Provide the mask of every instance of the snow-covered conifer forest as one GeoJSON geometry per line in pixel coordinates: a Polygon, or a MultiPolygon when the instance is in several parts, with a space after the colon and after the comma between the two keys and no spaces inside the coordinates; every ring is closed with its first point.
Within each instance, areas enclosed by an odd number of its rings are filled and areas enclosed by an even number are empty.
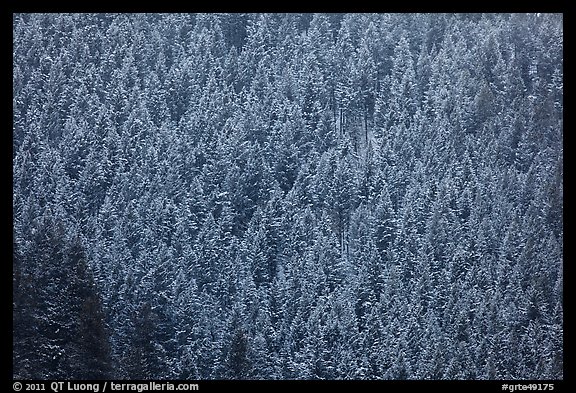
{"type": "Polygon", "coordinates": [[[13,14],[13,377],[28,379],[563,379],[563,15],[557,14],[13,14]]]}

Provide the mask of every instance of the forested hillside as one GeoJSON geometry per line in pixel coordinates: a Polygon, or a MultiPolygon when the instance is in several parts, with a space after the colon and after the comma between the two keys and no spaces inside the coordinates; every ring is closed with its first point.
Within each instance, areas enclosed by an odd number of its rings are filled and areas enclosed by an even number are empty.
{"type": "Polygon", "coordinates": [[[560,14],[13,14],[13,377],[25,379],[109,378],[128,379],[563,379],[563,23],[560,14]]]}

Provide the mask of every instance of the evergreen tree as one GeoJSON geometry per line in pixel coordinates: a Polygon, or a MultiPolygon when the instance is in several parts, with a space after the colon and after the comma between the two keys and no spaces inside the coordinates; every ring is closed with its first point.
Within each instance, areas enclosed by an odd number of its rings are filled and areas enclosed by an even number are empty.
{"type": "Polygon", "coordinates": [[[559,14],[40,14],[13,14],[13,377],[23,379],[87,379],[110,378],[167,379],[563,379],[563,16],[559,14]]]}
{"type": "Polygon", "coordinates": [[[91,273],[87,265],[83,245],[78,237],[66,240],[63,223],[49,216],[44,218],[33,230],[35,243],[19,252],[20,246],[15,249],[14,262],[17,274],[14,289],[14,335],[13,339],[14,351],[14,374],[20,378],[43,379],[50,378],[105,379],[113,375],[110,348],[109,335],[100,299],[91,273]],[[61,268],[69,272],[65,277],[60,273],[61,268]]]}

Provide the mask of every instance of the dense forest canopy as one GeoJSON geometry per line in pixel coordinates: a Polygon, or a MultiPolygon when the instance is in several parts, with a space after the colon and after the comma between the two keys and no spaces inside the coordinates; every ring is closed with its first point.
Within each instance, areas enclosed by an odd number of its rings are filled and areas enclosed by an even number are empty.
{"type": "Polygon", "coordinates": [[[563,19],[559,14],[13,14],[13,378],[224,379],[563,379],[563,19]]]}

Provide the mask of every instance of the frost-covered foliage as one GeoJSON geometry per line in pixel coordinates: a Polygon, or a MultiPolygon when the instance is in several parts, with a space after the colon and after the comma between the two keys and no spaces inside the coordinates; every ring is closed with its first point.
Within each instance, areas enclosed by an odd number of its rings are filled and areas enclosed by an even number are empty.
{"type": "Polygon", "coordinates": [[[563,379],[563,16],[546,14],[449,15],[439,14],[165,14],[14,14],[13,19],[13,54],[14,378],[375,379],[563,379]]]}

